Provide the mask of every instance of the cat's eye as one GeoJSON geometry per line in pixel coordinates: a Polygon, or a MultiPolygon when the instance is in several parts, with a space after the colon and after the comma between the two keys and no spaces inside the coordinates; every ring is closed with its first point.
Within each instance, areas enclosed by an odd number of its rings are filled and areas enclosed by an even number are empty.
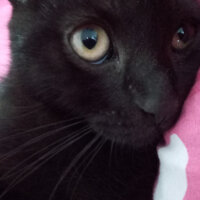
{"type": "Polygon", "coordinates": [[[110,40],[108,35],[104,29],[99,26],[95,25],[90,25],[79,28],[72,35],[70,39],[70,42],[73,49],[81,58],[92,63],[100,63],[104,61],[107,57],[109,53],[110,47],[110,40]]]}
{"type": "Polygon", "coordinates": [[[179,27],[175,34],[174,35],[172,41],[172,47],[177,50],[182,50],[186,48],[193,40],[196,34],[196,27],[193,25],[189,23],[188,23],[186,24],[185,24],[179,27]]]}

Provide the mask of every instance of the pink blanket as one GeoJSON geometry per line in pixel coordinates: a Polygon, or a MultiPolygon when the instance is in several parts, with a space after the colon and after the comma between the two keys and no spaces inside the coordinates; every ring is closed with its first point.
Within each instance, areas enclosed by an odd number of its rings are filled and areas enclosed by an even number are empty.
{"type": "MultiPolygon", "coordinates": [[[[166,138],[168,142],[167,146],[158,149],[159,157],[161,162],[160,173],[157,186],[155,190],[154,200],[200,200],[200,105],[200,71],[199,73],[196,82],[186,102],[181,116],[174,128],[167,133],[166,138]]],[[[7,74],[9,67],[9,45],[7,25],[11,14],[11,7],[7,1],[8,0],[0,0],[0,76],[4,76],[7,74]]]]}

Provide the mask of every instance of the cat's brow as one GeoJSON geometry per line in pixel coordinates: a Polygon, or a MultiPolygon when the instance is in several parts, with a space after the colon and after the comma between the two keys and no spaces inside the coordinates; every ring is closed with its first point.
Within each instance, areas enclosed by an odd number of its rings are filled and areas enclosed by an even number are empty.
{"type": "MultiPolygon", "coordinates": [[[[105,12],[109,14],[115,13],[114,14],[118,13],[118,11],[124,10],[128,10],[130,11],[134,9],[140,2],[143,2],[147,0],[139,0],[141,1],[131,0],[127,1],[121,0],[107,0],[103,1],[95,0],[86,0],[82,1],[78,0],[71,0],[72,4],[76,4],[84,10],[89,12],[94,9],[96,11],[100,10],[105,12]]],[[[71,5],[69,4],[68,4],[69,6],[71,5]]]]}

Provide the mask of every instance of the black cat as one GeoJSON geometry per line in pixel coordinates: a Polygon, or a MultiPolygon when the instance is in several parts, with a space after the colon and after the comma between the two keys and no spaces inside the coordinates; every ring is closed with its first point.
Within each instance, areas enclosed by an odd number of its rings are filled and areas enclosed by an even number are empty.
{"type": "Polygon", "coordinates": [[[196,1],[190,0],[91,0],[10,0],[13,6],[13,15],[10,23],[12,58],[11,70],[7,78],[1,83],[0,100],[0,198],[6,200],[152,200],[154,184],[158,173],[159,163],[156,149],[157,145],[163,141],[163,133],[171,127],[177,119],[184,101],[194,82],[200,62],[200,8],[196,1]]]}

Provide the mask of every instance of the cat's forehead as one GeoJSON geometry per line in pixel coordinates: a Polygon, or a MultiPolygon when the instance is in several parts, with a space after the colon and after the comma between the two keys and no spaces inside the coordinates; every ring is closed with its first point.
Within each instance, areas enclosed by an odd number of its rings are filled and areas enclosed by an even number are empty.
{"type": "Polygon", "coordinates": [[[183,12],[187,11],[191,13],[191,11],[193,12],[195,6],[194,6],[197,2],[197,0],[125,0],[127,1],[121,0],[100,0],[102,1],[96,0],[65,0],[61,1],[53,0],[44,0],[44,2],[54,2],[54,4],[60,4],[62,8],[66,8],[66,14],[72,12],[72,14],[74,13],[78,13],[86,15],[95,15],[99,13],[103,16],[104,14],[108,16],[114,16],[114,18],[118,16],[122,17],[125,16],[134,17],[147,16],[152,13],[157,14],[160,16],[165,15],[169,15],[177,13],[178,16],[181,9],[185,11],[183,12]]]}
{"type": "Polygon", "coordinates": [[[149,9],[154,7],[153,5],[157,4],[157,6],[169,6],[173,7],[172,3],[177,0],[173,0],[175,1],[169,0],[125,0],[127,1],[121,0],[100,0],[102,1],[96,0],[65,0],[64,3],[67,7],[71,7],[78,6],[75,8],[80,9],[82,9],[89,12],[92,9],[100,9],[103,11],[110,13],[127,12],[136,12],[138,8],[139,9],[149,9]]]}
{"type": "MultiPolygon", "coordinates": [[[[62,10],[61,13],[62,15],[64,12],[67,17],[71,16],[74,19],[83,17],[95,17],[108,20],[117,20],[121,21],[122,20],[133,21],[139,18],[147,18],[151,15],[156,15],[156,14],[160,16],[168,14],[175,8],[175,0],[125,0],[127,1],[121,0],[100,0],[102,1],[96,0],[68,0],[60,1],[53,0],[55,5],[59,5],[58,8],[62,10]]],[[[44,0],[49,6],[51,1],[44,0]]]]}
{"type": "Polygon", "coordinates": [[[118,28],[125,30],[130,29],[139,29],[143,23],[145,29],[148,30],[153,29],[150,27],[172,27],[180,25],[181,21],[191,18],[197,19],[200,21],[199,7],[197,6],[197,0],[125,0],[127,1],[121,0],[65,0],[25,0],[27,1],[17,0],[21,1],[21,5],[25,4],[21,7],[18,3],[20,9],[14,13],[14,15],[18,21],[18,17],[25,22],[20,24],[21,27],[27,22],[30,27],[33,23],[28,20],[39,21],[44,20],[47,24],[50,21],[62,29],[69,29],[91,21],[93,23],[101,23],[104,25],[108,25],[113,31],[118,30],[118,28]]]}
{"type": "Polygon", "coordinates": [[[44,13],[45,13],[51,10],[57,9],[61,9],[60,14],[63,14],[63,9],[67,16],[68,14],[73,16],[78,15],[87,15],[91,16],[99,13],[102,15],[120,16],[127,16],[134,17],[147,16],[151,13],[157,14],[160,16],[177,12],[178,15],[179,10],[183,9],[184,10],[193,11],[197,4],[197,0],[125,0],[127,1],[121,0],[75,0],[26,0],[18,0],[22,4],[26,4],[35,10],[35,8],[41,8],[44,13]]]}
{"type": "Polygon", "coordinates": [[[191,3],[197,1],[195,0],[125,0],[127,1],[121,0],[100,0],[102,1],[96,0],[66,0],[61,2],[70,7],[75,5],[84,9],[96,8],[100,8],[110,12],[121,10],[119,11],[128,10],[135,10],[136,8],[147,9],[158,7],[162,8],[163,7],[167,7],[172,9],[178,6],[185,5],[191,5],[191,3]]]}

